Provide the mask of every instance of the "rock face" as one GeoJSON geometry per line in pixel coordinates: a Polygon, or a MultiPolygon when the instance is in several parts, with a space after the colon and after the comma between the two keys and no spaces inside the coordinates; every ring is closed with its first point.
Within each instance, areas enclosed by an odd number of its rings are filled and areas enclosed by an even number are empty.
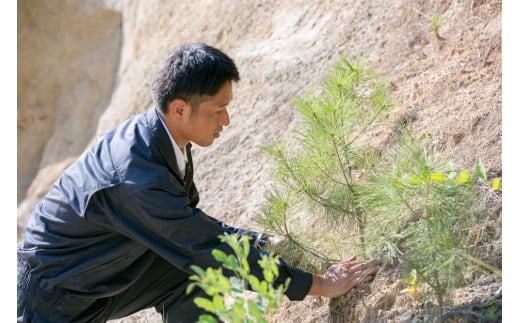
{"type": "Polygon", "coordinates": [[[36,200],[42,197],[62,170],[79,155],[96,133],[99,118],[109,105],[116,82],[122,43],[122,17],[120,12],[94,1],[51,1],[18,1],[18,151],[18,196],[20,225],[25,221],[36,200]]]}
{"type": "MultiPolygon", "coordinates": [[[[255,229],[254,218],[269,182],[269,163],[260,148],[296,128],[299,119],[291,107],[291,100],[319,84],[321,76],[341,57],[354,58],[362,55],[394,84],[394,95],[399,104],[386,132],[373,139],[383,142],[392,136],[393,121],[411,114],[418,132],[432,136],[461,167],[472,167],[480,157],[490,173],[501,176],[501,30],[501,1],[405,1],[364,0],[356,1],[216,1],[208,0],[186,1],[154,0],[141,1],[95,0],[74,1],[64,0],[32,1],[23,0],[18,2],[18,226],[20,238],[31,211],[66,167],[103,132],[130,116],[151,108],[150,82],[159,64],[174,47],[188,42],[204,42],[221,49],[234,58],[241,74],[241,81],[234,86],[234,100],[230,106],[231,124],[211,148],[194,147],[195,174],[201,197],[200,207],[208,213],[233,225],[255,229]],[[431,18],[437,15],[443,18],[439,31],[440,38],[433,37],[431,18]]],[[[299,320],[297,311],[287,321],[299,320]]]]}

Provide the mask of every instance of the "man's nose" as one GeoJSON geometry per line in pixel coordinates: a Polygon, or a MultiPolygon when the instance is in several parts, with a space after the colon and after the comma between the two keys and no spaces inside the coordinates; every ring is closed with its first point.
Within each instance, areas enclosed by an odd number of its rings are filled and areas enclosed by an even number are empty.
{"type": "Polygon", "coordinates": [[[225,109],[221,115],[221,117],[220,124],[223,126],[228,126],[230,123],[230,118],[227,109],[226,110],[225,109]]]}

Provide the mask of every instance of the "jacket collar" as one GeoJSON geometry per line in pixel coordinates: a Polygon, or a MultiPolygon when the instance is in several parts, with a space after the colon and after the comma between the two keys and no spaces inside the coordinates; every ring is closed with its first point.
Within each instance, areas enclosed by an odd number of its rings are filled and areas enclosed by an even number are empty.
{"type": "MultiPolygon", "coordinates": [[[[176,159],[175,152],[168,134],[161,121],[159,112],[155,107],[146,112],[146,118],[151,132],[152,140],[150,144],[150,148],[152,151],[152,159],[154,155],[160,158],[159,162],[167,166],[172,173],[178,178],[180,182],[184,182],[184,179],[180,172],[176,159]]],[[[192,168],[191,143],[188,143],[185,147],[188,160],[188,167],[192,168]]]]}

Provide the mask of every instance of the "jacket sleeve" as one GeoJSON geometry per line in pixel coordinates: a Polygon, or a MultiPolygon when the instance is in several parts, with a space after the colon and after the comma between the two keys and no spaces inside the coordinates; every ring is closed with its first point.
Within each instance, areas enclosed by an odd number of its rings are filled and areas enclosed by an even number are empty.
{"type": "MultiPolygon", "coordinates": [[[[116,206],[111,223],[115,223],[117,231],[133,240],[145,245],[177,267],[193,275],[191,266],[196,265],[203,268],[220,266],[211,253],[213,249],[217,248],[228,254],[232,254],[232,249],[226,244],[220,241],[219,236],[228,233],[249,234],[254,236],[254,232],[231,227],[207,215],[200,209],[190,207],[187,195],[174,187],[162,187],[146,188],[130,195],[124,194],[124,186],[111,189],[111,193],[106,192],[105,202],[116,206]]],[[[287,278],[292,278],[286,294],[290,300],[301,300],[305,298],[312,284],[312,273],[290,266],[282,260],[279,263],[279,275],[276,284],[284,283],[287,278]]],[[[258,264],[261,255],[259,250],[251,247],[248,259],[251,267],[251,273],[262,280],[262,270],[258,264]]]]}
{"type": "Polygon", "coordinates": [[[248,235],[247,236],[251,237],[251,238],[250,242],[253,247],[255,241],[257,241],[258,242],[260,247],[264,247],[268,237],[271,237],[265,233],[261,233],[254,231],[244,229],[231,226],[221,221],[217,220],[216,220],[222,227],[226,233],[231,234],[237,234],[240,236],[248,235]]]}

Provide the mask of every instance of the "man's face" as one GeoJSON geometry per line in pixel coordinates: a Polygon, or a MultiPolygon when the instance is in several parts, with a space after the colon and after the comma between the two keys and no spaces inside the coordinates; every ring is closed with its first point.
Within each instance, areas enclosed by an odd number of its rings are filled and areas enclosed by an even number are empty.
{"type": "Polygon", "coordinates": [[[215,139],[219,137],[224,127],[230,125],[230,120],[227,107],[233,98],[232,87],[232,82],[229,81],[224,83],[220,89],[215,95],[200,103],[195,112],[192,111],[191,106],[187,109],[187,114],[183,121],[183,127],[186,135],[186,139],[200,146],[206,147],[211,145],[215,139]]]}

